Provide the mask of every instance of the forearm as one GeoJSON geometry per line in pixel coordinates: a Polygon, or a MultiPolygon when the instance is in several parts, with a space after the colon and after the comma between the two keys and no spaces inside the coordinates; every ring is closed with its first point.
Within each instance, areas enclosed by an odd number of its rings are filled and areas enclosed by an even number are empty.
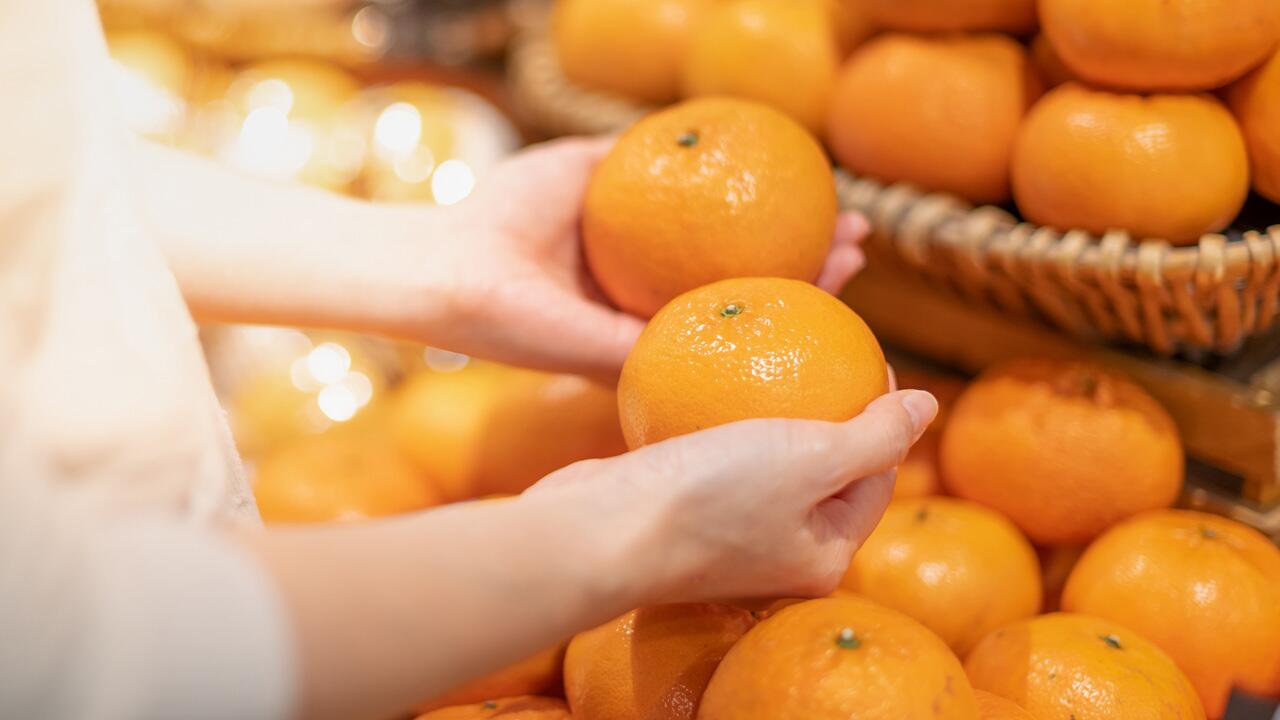
{"type": "Polygon", "coordinates": [[[304,187],[295,187],[244,176],[200,157],[143,142],[139,144],[137,176],[142,186],[142,213],[165,254],[192,311],[202,320],[317,326],[404,336],[418,329],[428,320],[417,314],[426,306],[446,311],[447,298],[417,298],[431,289],[424,278],[441,269],[432,266],[429,247],[444,234],[438,210],[423,206],[379,206],[304,187]]]}

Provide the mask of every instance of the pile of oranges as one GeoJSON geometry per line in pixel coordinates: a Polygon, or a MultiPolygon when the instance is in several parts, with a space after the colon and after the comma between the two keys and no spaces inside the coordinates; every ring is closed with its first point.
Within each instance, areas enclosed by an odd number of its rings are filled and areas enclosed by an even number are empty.
{"type": "Polygon", "coordinates": [[[563,73],[574,84],[651,103],[711,95],[741,97],[772,105],[821,135],[839,164],[858,174],[957,195],[974,203],[1014,202],[1027,221],[1063,230],[1112,231],[1184,245],[1232,224],[1252,187],[1268,199],[1280,203],[1280,5],[1271,0],[1132,0],[559,0],[552,33],[563,73]]]}

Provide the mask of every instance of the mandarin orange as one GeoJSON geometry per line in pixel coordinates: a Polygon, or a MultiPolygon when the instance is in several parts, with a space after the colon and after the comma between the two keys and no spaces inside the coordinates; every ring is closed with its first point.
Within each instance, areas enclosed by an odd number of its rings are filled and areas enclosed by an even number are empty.
{"type": "Polygon", "coordinates": [[[1035,0],[966,0],[962,3],[951,0],[861,0],[864,10],[875,24],[886,29],[919,32],[991,30],[1020,33],[1034,29],[1036,22],[1035,0]]]}
{"type": "Polygon", "coordinates": [[[872,25],[861,0],[826,0],[841,57],[846,57],[875,32],[876,28],[872,25]]]}
{"type": "Polygon", "coordinates": [[[528,696],[485,701],[464,706],[458,706],[435,710],[419,716],[416,720],[572,720],[564,701],[557,699],[528,696]]]}
{"type": "Polygon", "coordinates": [[[980,720],[1036,720],[1033,716],[1016,704],[1011,701],[988,692],[974,689],[973,693],[978,706],[980,720]]]}
{"type": "Polygon", "coordinates": [[[464,684],[420,706],[418,713],[448,707],[468,705],[494,699],[531,695],[547,696],[560,694],[563,688],[562,681],[563,662],[567,643],[555,646],[508,667],[464,684]]]}
{"type": "Polygon", "coordinates": [[[1231,107],[1243,131],[1251,162],[1254,188],[1262,195],[1280,204],[1280,52],[1276,52],[1270,60],[1230,88],[1227,96],[1231,107]]]}

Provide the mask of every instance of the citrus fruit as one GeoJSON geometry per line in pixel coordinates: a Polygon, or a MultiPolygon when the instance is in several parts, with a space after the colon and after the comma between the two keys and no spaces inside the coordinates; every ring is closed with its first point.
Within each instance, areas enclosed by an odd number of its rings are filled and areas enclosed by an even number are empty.
{"type": "Polygon", "coordinates": [[[1049,545],[1037,548],[1041,569],[1041,579],[1044,599],[1043,606],[1044,612],[1061,610],[1061,596],[1071,572],[1085,550],[1085,545],[1049,545]]]}
{"type": "Polygon", "coordinates": [[[897,371],[898,386],[903,389],[917,389],[929,391],[938,400],[939,406],[937,415],[926,431],[911,449],[898,469],[893,497],[899,499],[934,496],[942,493],[942,484],[938,459],[938,451],[941,433],[951,406],[964,388],[964,383],[954,377],[906,369],[897,371]]]}
{"type": "Polygon", "coordinates": [[[773,417],[845,421],[860,413],[871,401],[888,391],[887,368],[878,342],[862,320],[839,300],[805,282],[774,278],[739,278],[716,283],[685,293],[663,308],[648,324],[624,364],[618,390],[619,409],[625,440],[633,448],[703,429],[740,420],[773,417]]]}
{"type": "Polygon", "coordinates": [[[1074,73],[1065,65],[1045,35],[1041,33],[1036,35],[1030,44],[1031,56],[1040,76],[1044,80],[1046,87],[1055,87],[1064,83],[1078,80],[1074,73]]]}
{"type": "Polygon", "coordinates": [[[914,620],[862,598],[835,597],[809,601],[782,608],[751,630],[728,652],[705,692],[698,720],[899,720],[903,718],[978,719],[976,705],[959,662],[943,642],[914,620]]]}
{"type": "Polygon", "coordinates": [[[558,0],[553,17],[552,36],[561,70],[568,80],[584,87],[622,95],[642,102],[663,103],[676,99],[679,92],[679,76],[692,30],[704,9],[713,0],[558,0]]]}
{"type": "Polygon", "coordinates": [[[1006,515],[1037,544],[1085,543],[1110,526],[1140,512],[1172,505],[1182,485],[1185,458],[1177,431],[1167,412],[1145,391],[1124,377],[1083,362],[1029,359],[1006,362],[987,371],[971,384],[954,407],[943,435],[941,457],[944,483],[952,494],[984,504],[1006,515]]]}
{"type": "Polygon", "coordinates": [[[450,707],[428,712],[418,717],[417,720],[572,720],[564,701],[556,699],[528,696],[485,701],[472,705],[450,707]]]}
{"type": "Polygon", "coordinates": [[[1232,81],[1263,60],[1280,39],[1280,4],[1270,0],[1125,0],[1040,0],[1039,9],[1043,31],[1067,65],[1084,80],[1109,87],[1136,90],[1194,91],[1218,87],[1232,81]]]}
{"type": "Polygon", "coordinates": [[[439,504],[442,500],[437,490],[388,443],[362,433],[329,433],[295,442],[267,456],[258,466],[253,490],[263,519],[266,523],[306,523],[356,520],[415,511],[439,504]]]}
{"type": "Polygon", "coordinates": [[[570,643],[565,663],[565,689],[575,720],[694,720],[705,686],[728,649],[755,623],[749,611],[727,606],[704,604],[654,606],[635,610],[599,628],[579,634],[570,643]]]}
{"type": "Polygon", "coordinates": [[[534,655],[516,664],[464,684],[419,707],[418,712],[425,712],[435,709],[479,703],[492,699],[532,695],[548,695],[559,694],[562,688],[562,674],[566,645],[561,644],[534,655]]]}
{"type": "Polygon", "coordinates": [[[450,501],[496,494],[518,493],[552,471],[581,460],[615,455],[625,450],[617,418],[616,394],[610,389],[573,375],[557,375],[474,361],[456,372],[422,371],[408,379],[393,402],[390,421],[392,434],[404,453],[433,480],[450,501]]]}
{"type": "Polygon", "coordinates": [[[981,690],[974,690],[973,694],[978,706],[980,720],[1037,720],[1016,704],[1011,701],[981,690]]]}
{"type": "Polygon", "coordinates": [[[845,168],[888,182],[908,182],[927,190],[952,192],[975,202],[1001,202],[1009,196],[1009,161],[1016,132],[1029,105],[1038,96],[1040,84],[1024,48],[1010,38],[992,34],[928,37],[889,34],[871,40],[852,55],[841,70],[834,86],[826,133],[834,155],[845,168]]]}
{"type": "Polygon", "coordinates": [[[886,29],[919,32],[974,30],[993,30],[1019,33],[1031,30],[1036,24],[1035,0],[966,0],[962,3],[951,0],[862,0],[865,11],[875,24],[886,29]]]}
{"type": "Polygon", "coordinates": [[[1280,660],[1280,592],[1276,592],[1280,571],[1280,550],[1262,534],[1233,520],[1196,512],[1167,510],[1141,515],[1111,529],[1091,544],[1072,572],[1063,594],[1063,609],[1107,618],[1138,632],[1164,650],[1186,674],[1196,688],[1210,718],[1222,717],[1233,686],[1261,694],[1270,689],[1270,668],[1280,660]]]}
{"type": "Polygon", "coordinates": [[[874,33],[875,28],[871,23],[861,0],[826,0],[841,57],[845,57],[874,33]]]}
{"type": "Polygon", "coordinates": [[[1262,195],[1280,204],[1280,51],[1267,62],[1230,88],[1228,94],[1229,103],[1242,128],[1251,161],[1254,187],[1262,195]]]}
{"type": "Polygon", "coordinates": [[[855,555],[841,585],[845,588],[916,619],[934,632],[962,658],[985,634],[1007,623],[1036,615],[1041,607],[1040,571],[1035,551],[1015,526],[997,513],[970,502],[948,498],[896,500],[889,506],[877,527],[855,555]]]}
{"type": "Polygon", "coordinates": [[[1013,701],[1039,720],[1115,720],[1119,718],[1158,718],[1162,720],[1201,720],[1206,716],[1189,681],[1168,656],[1150,642],[1119,624],[1090,616],[1056,613],[1014,623],[991,633],[976,646],[965,661],[965,669],[974,688],[984,690],[1013,701]]]}
{"type": "Polygon", "coordinates": [[[683,72],[683,89],[687,96],[721,95],[746,98],[768,104],[786,113],[813,131],[821,130],[840,54],[830,12],[824,0],[727,0],[709,12],[693,35],[683,72]]]}
{"type": "Polygon", "coordinates": [[[680,293],[727,277],[778,276],[813,281],[824,263],[832,241],[837,211],[833,174],[823,149],[803,127],[777,110],[752,102],[719,97],[689,101],[646,117],[624,133],[594,173],[586,195],[583,222],[583,246],[592,273],[606,295],[623,309],[647,318],[680,293]]]}
{"type": "Polygon", "coordinates": [[[1083,229],[1099,235],[1110,230],[1126,230],[1138,239],[1157,238],[1176,243],[1195,242],[1202,234],[1224,229],[1238,213],[1248,193],[1249,171],[1244,139],[1233,117],[1219,101],[1208,95],[1127,95],[1089,89],[1069,82],[1047,93],[1030,111],[1015,142],[1012,168],[1013,190],[1018,206],[1027,220],[1063,230],[1083,229]]]}

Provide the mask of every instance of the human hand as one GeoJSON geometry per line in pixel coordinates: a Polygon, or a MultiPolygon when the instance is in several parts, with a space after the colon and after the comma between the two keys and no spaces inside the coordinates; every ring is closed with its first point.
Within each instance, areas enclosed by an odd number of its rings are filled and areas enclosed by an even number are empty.
{"type": "MultiPolygon", "coordinates": [[[[613,138],[558,140],[528,149],[499,165],[464,202],[445,211],[449,261],[442,263],[440,281],[448,284],[448,312],[428,338],[432,343],[462,352],[529,367],[575,372],[613,380],[643,327],[643,321],[611,308],[592,282],[582,256],[579,234],[582,203],[593,169],[613,145],[613,138]]],[[[864,263],[859,243],[869,229],[862,216],[850,212],[839,219],[832,249],[816,284],[836,293],[864,263]]]]}
{"type": "Polygon", "coordinates": [[[606,547],[614,581],[624,585],[614,590],[636,606],[654,603],[793,596],[824,596],[836,588],[853,554],[877,524],[892,495],[896,467],[937,413],[937,402],[925,391],[902,391],[882,396],[851,421],[840,423],[800,420],[751,420],[725,425],[658,443],[615,458],[577,463],[549,476],[525,493],[524,500],[571,508],[588,526],[588,537],[606,547]]]}

